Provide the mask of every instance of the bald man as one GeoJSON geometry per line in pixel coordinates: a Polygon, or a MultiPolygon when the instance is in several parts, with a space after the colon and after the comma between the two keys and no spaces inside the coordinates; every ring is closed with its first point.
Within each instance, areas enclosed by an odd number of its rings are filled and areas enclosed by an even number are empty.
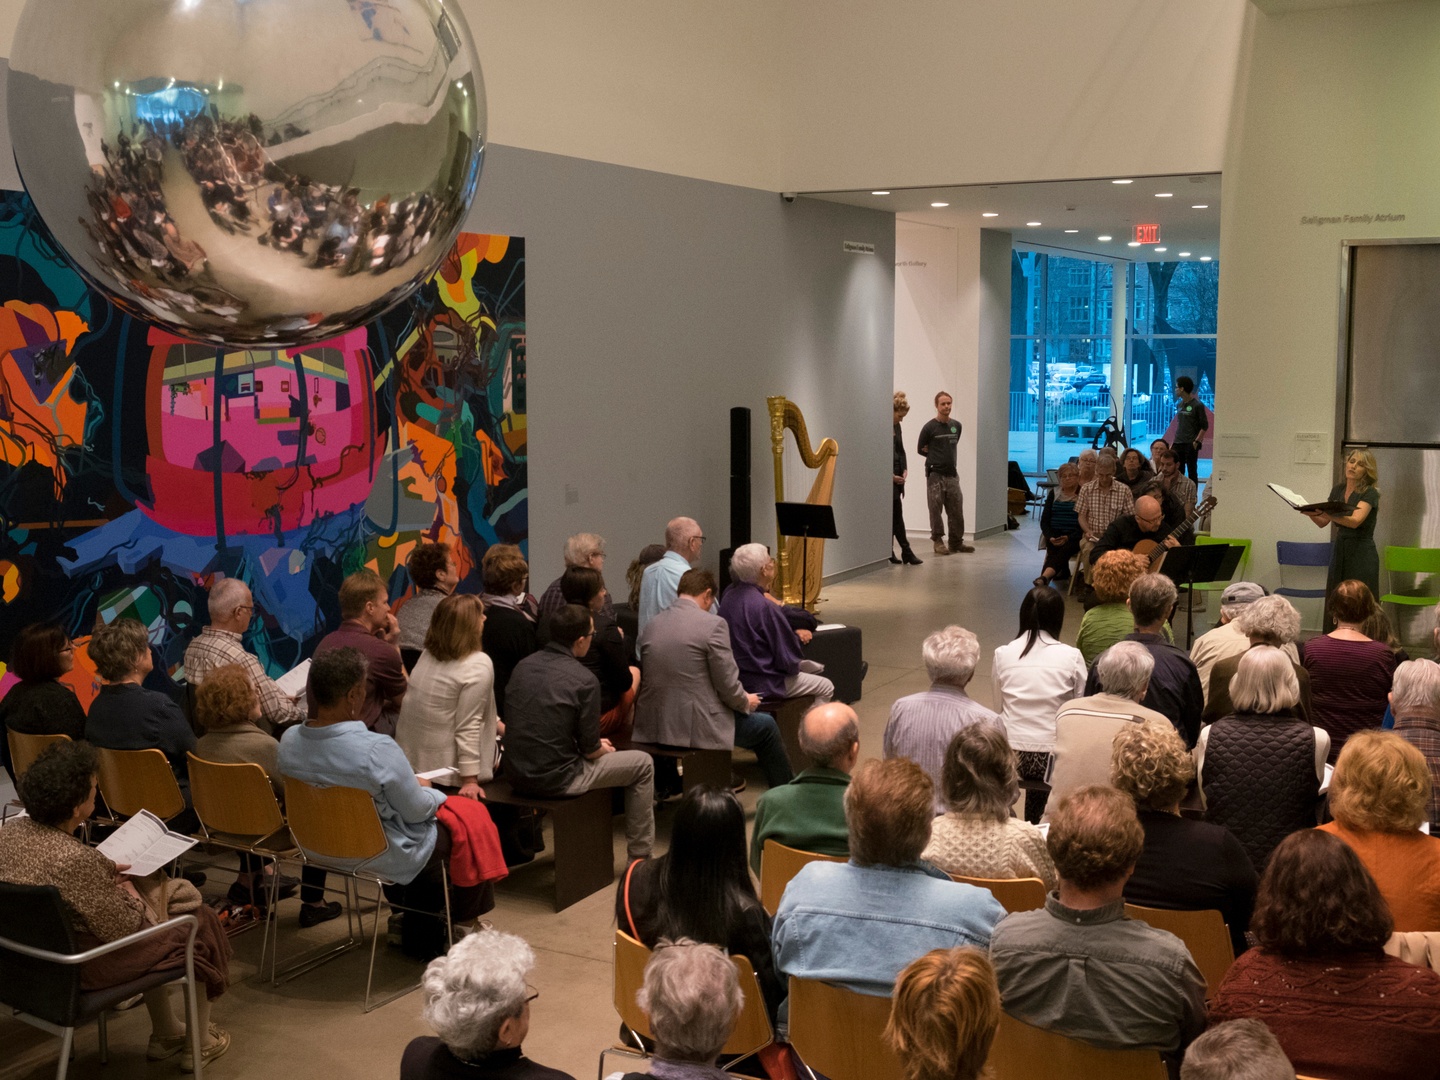
{"type": "MultiPolygon", "coordinates": [[[[1135,502],[1135,512],[1116,518],[1108,527],[1092,549],[1091,558],[1093,564],[1110,551],[1121,550],[1133,550],[1142,540],[1150,540],[1174,548],[1183,541],[1168,535],[1175,524],[1167,520],[1161,501],[1152,496],[1143,496],[1135,502]]],[[[1193,544],[1193,537],[1188,531],[1185,535],[1188,542],[1193,544]]]]}
{"type": "Polygon", "coordinates": [[[678,583],[684,573],[698,565],[705,536],[698,523],[692,518],[678,517],[668,522],[665,533],[665,556],[645,568],[642,578],[638,609],[637,637],[654,615],[669,608],[676,600],[678,583]]]}
{"type": "Polygon", "coordinates": [[[799,773],[790,783],[766,791],[757,802],[751,854],[751,867],[759,874],[765,839],[773,839],[781,844],[801,850],[848,857],[849,849],[843,798],[860,755],[858,716],[850,706],[835,701],[812,708],[802,720],[799,732],[801,749],[815,764],[799,773]]]}

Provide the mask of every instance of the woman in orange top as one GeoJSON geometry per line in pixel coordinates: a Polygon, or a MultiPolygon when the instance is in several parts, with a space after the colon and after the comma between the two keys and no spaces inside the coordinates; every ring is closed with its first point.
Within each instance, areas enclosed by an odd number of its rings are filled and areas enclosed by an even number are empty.
{"type": "Polygon", "coordinates": [[[1330,786],[1330,808],[1335,820],[1321,827],[1349,844],[1372,875],[1391,910],[1397,932],[1440,931],[1440,839],[1418,831],[1426,819],[1432,780],[1425,760],[1419,750],[1394,733],[1372,730],[1352,734],[1340,755],[1330,786]]]}

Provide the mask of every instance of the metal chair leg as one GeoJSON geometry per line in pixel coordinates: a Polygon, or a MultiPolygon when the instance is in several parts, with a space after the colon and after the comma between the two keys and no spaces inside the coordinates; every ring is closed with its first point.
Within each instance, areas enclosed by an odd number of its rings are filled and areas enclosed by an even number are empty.
{"type": "Polygon", "coordinates": [[[108,1064],[108,1039],[107,1016],[106,1010],[102,1010],[97,1016],[97,1023],[99,1047],[99,1056],[102,1064],[108,1064]]]}
{"type": "Polygon", "coordinates": [[[75,1028],[66,1026],[61,1037],[61,1043],[56,1073],[56,1080],[66,1080],[73,1046],[75,1028]]]}

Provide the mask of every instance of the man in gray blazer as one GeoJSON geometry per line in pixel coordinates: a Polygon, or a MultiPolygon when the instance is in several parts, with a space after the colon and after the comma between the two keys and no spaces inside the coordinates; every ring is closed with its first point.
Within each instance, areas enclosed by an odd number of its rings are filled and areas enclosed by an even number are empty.
{"type": "Polygon", "coordinates": [[[735,745],[754,751],[771,788],[788,783],[793,775],[774,717],[758,712],[759,696],[747,693],[741,684],[725,620],[710,612],[717,586],[710,571],[691,569],[681,576],[675,604],[651,617],[638,637],[638,653],[643,674],[635,707],[634,737],[637,741],[701,749],[729,749],[735,745]]]}

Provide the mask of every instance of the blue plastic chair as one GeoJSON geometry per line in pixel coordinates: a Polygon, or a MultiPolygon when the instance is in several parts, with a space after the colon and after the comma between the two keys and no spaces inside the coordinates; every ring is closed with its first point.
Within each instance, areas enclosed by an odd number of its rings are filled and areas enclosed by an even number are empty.
{"type": "Polygon", "coordinates": [[[1276,549],[1282,585],[1274,590],[1275,594],[1294,599],[1319,599],[1323,602],[1326,596],[1326,588],[1302,588],[1284,585],[1286,567],[1328,567],[1331,554],[1331,544],[1327,542],[1297,542],[1277,541],[1276,549]]]}

